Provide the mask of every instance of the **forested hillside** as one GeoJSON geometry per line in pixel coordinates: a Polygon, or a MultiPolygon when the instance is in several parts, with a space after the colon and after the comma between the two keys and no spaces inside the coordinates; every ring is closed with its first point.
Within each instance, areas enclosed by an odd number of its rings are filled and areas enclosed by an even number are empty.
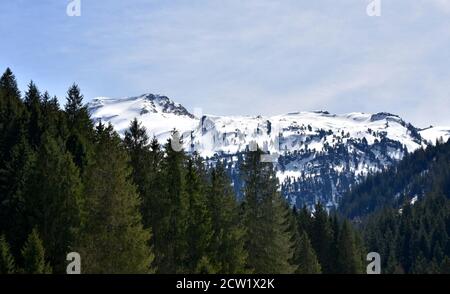
{"type": "Polygon", "coordinates": [[[340,208],[342,213],[360,224],[368,250],[379,252],[382,257],[382,267],[385,273],[450,273],[450,141],[446,143],[438,141],[435,146],[431,146],[424,150],[420,149],[409,155],[396,166],[382,173],[368,177],[361,185],[357,186],[344,197],[340,208]]]}
{"type": "Polygon", "coordinates": [[[427,147],[426,149],[420,149],[408,155],[396,165],[383,172],[368,176],[362,183],[352,188],[343,198],[339,208],[340,212],[346,216],[352,218],[360,217],[379,210],[386,207],[399,208],[404,204],[414,202],[422,198],[427,194],[433,191],[438,191],[448,198],[450,197],[450,141],[445,143],[441,140],[436,141],[436,145],[427,147]]]}
{"type": "Polygon", "coordinates": [[[8,68],[0,79],[0,273],[65,273],[67,264],[66,254],[74,251],[81,254],[82,273],[365,273],[367,253],[373,251],[381,253],[382,273],[450,273],[450,144],[438,140],[437,145],[418,150],[384,172],[370,176],[346,194],[338,212],[330,212],[320,201],[312,209],[291,207],[282,195],[274,164],[260,161],[262,151],[242,152],[239,161],[239,198],[229,172],[229,163],[225,159],[205,160],[194,152],[175,151],[170,137],[163,146],[134,118],[121,138],[111,125],[91,120],[79,87],[74,84],[68,89],[65,106],[60,108],[57,98],[43,92],[31,81],[23,95],[19,90],[13,74],[8,68]]]}
{"type": "Polygon", "coordinates": [[[131,122],[122,140],[112,126],[101,123],[92,123],[78,86],[74,84],[68,89],[65,106],[61,109],[57,98],[39,90],[32,81],[22,96],[13,73],[8,68],[0,79],[0,273],[64,273],[66,268],[66,254],[73,251],[80,253],[83,273],[362,273],[365,251],[360,234],[348,222],[329,215],[321,204],[317,204],[313,214],[304,208],[299,211],[293,210],[281,196],[273,164],[260,162],[260,151],[246,153],[241,166],[244,198],[238,201],[223,163],[219,160],[207,165],[199,155],[172,150],[170,138],[163,147],[135,120],[131,122]]]}

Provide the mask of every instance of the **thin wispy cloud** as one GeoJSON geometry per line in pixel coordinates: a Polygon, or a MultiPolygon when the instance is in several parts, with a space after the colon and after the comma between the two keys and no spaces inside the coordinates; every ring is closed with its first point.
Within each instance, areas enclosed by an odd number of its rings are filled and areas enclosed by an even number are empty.
{"type": "Polygon", "coordinates": [[[79,83],[87,97],[104,96],[120,97],[150,92],[165,94],[190,108],[202,107],[205,113],[226,114],[276,114],[294,111],[323,109],[333,112],[363,111],[367,112],[386,111],[396,113],[421,126],[432,124],[450,124],[448,112],[450,101],[449,71],[450,67],[450,1],[438,0],[416,0],[382,1],[382,16],[369,18],[366,13],[367,0],[330,1],[259,0],[125,1],[114,0],[94,1],[82,0],[82,16],[69,18],[65,13],[66,1],[46,0],[41,1],[11,1],[1,6],[0,34],[10,43],[0,48],[0,67],[11,66],[18,76],[22,87],[32,78],[41,86],[62,97],[66,87],[74,81],[79,83]]]}

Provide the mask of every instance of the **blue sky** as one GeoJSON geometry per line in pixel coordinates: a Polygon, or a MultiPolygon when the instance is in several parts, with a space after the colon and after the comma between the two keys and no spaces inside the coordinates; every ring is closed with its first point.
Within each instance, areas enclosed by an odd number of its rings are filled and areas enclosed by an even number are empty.
{"type": "Polygon", "coordinates": [[[0,8],[0,71],[9,66],[15,73],[23,91],[31,78],[42,88],[60,97],[63,104],[66,90],[71,83],[78,82],[87,100],[97,96],[117,97],[138,95],[147,92],[164,94],[183,104],[190,110],[200,106],[206,114],[259,114],[268,115],[307,110],[327,110],[334,113],[385,111],[395,113],[420,126],[437,125],[450,125],[450,0],[381,0],[381,17],[368,17],[365,7],[373,0],[278,0],[81,0],[81,17],[69,17],[66,13],[67,0],[16,0],[3,2],[0,8]]]}

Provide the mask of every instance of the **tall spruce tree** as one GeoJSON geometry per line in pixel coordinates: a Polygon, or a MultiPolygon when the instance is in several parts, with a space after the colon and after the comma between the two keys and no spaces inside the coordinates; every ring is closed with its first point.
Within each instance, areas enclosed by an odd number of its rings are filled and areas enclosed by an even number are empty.
{"type": "Polygon", "coordinates": [[[51,274],[52,272],[51,266],[46,262],[46,255],[44,247],[42,242],[39,236],[37,229],[33,229],[29,235],[27,240],[22,250],[23,266],[23,272],[26,274],[51,274]]]}
{"type": "Polygon", "coordinates": [[[324,273],[330,273],[334,270],[332,268],[330,252],[332,243],[333,235],[331,226],[329,221],[328,214],[324,208],[321,203],[317,203],[313,215],[313,219],[310,234],[311,242],[316,253],[320,264],[324,273]]]}
{"type": "MultiPolygon", "coordinates": [[[[298,267],[294,270],[296,274],[317,274],[321,272],[320,265],[318,262],[317,257],[313,249],[309,239],[307,231],[305,228],[305,224],[303,221],[304,215],[302,215],[302,222],[299,222],[299,214],[295,206],[291,211],[293,212],[289,215],[291,230],[293,231],[292,240],[294,247],[294,254],[291,263],[298,267]]],[[[310,218],[309,213],[305,216],[310,218]]],[[[307,211],[305,206],[304,208],[306,212],[307,211]]],[[[299,211],[303,214],[305,212],[299,211]]]]}
{"type": "Polygon", "coordinates": [[[28,142],[26,136],[22,135],[20,141],[11,148],[9,160],[1,167],[0,182],[1,191],[0,196],[0,218],[1,230],[5,235],[10,244],[14,256],[20,255],[20,249],[27,237],[27,233],[31,229],[26,218],[25,201],[27,194],[27,187],[29,180],[33,175],[36,162],[36,154],[32,149],[28,142]]]}
{"type": "Polygon", "coordinates": [[[68,89],[67,96],[67,100],[65,108],[66,113],[70,122],[76,122],[81,114],[80,111],[86,107],[83,104],[83,99],[84,99],[83,95],[82,95],[79,87],[75,84],[74,84],[68,89]]]}
{"type": "Polygon", "coordinates": [[[8,67],[0,79],[0,231],[5,234],[11,245],[11,249],[15,255],[20,253],[20,248],[24,241],[23,235],[25,235],[23,227],[23,207],[22,202],[23,188],[27,175],[31,172],[31,168],[33,160],[33,152],[28,143],[28,113],[22,100],[15,76],[8,67]]]}
{"type": "Polygon", "coordinates": [[[49,92],[44,92],[42,99],[42,108],[43,124],[42,122],[43,132],[50,133],[54,138],[59,137],[65,140],[68,135],[67,123],[65,113],[61,111],[57,97],[50,97],[49,92]]]}
{"type": "Polygon", "coordinates": [[[246,263],[248,254],[244,247],[245,243],[245,230],[240,219],[239,207],[235,196],[231,186],[231,181],[227,175],[225,168],[221,162],[218,162],[211,172],[211,182],[207,197],[208,201],[209,210],[211,214],[213,234],[211,241],[212,263],[217,267],[217,271],[222,274],[234,274],[246,272],[246,263]]]}
{"type": "Polygon", "coordinates": [[[65,110],[69,131],[69,135],[66,142],[67,150],[73,155],[75,164],[79,167],[82,174],[84,173],[86,167],[89,163],[92,154],[92,147],[90,143],[93,139],[93,124],[90,118],[88,110],[86,105],[83,105],[83,101],[84,97],[81,93],[80,88],[74,83],[69,89],[67,93],[67,101],[65,106],[65,110]]]}
{"type": "Polygon", "coordinates": [[[158,261],[161,261],[161,258],[165,249],[165,238],[164,234],[167,230],[167,217],[166,213],[167,209],[167,204],[165,199],[164,186],[165,181],[164,174],[162,170],[162,164],[164,153],[155,136],[150,143],[150,159],[146,168],[149,176],[148,183],[146,187],[147,193],[143,202],[142,209],[148,212],[143,213],[144,221],[144,226],[152,228],[153,234],[152,242],[155,254],[155,265],[158,265],[158,261]]]}
{"type": "Polygon", "coordinates": [[[329,221],[331,225],[332,237],[330,247],[330,255],[329,266],[331,270],[330,273],[336,274],[339,273],[338,259],[339,253],[339,248],[338,248],[340,233],[340,222],[336,213],[334,215],[329,217],[329,221]]]}
{"type": "Polygon", "coordinates": [[[40,144],[41,137],[43,129],[42,107],[41,100],[41,95],[36,85],[31,81],[28,86],[27,92],[25,93],[24,102],[29,114],[28,123],[28,136],[30,145],[36,150],[37,150],[40,144]]]}
{"type": "Polygon", "coordinates": [[[207,262],[210,262],[210,245],[212,234],[212,223],[207,201],[206,196],[206,189],[205,184],[200,176],[201,172],[194,165],[194,161],[197,158],[190,158],[188,161],[185,179],[186,187],[186,194],[188,201],[188,215],[186,232],[187,244],[187,252],[186,261],[187,271],[191,273],[197,273],[201,270],[204,272],[208,270],[215,272],[212,265],[207,265],[207,262]]]}
{"type": "Polygon", "coordinates": [[[299,238],[298,243],[296,247],[295,262],[298,267],[295,273],[298,274],[321,274],[321,267],[319,263],[316,255],[312,246],[309,238],[306,232],[302,232],[299,238]]]}
{"type": "Polygon", "coordinates": [[[180,273],[187,272],[186,263],[188,246],[186,236],[187,227],[188,209],[189,205],[186,190],[185,176],[186,172],[185,163],[185,152],[174,150],[170,139],[164,147],[166,154],[162,163],[162,180],[161,211],[163,215],[160,221],[159,236],[160,238],[157,243],[159,255],[158,268],[160,273],[180,273]]]}
{"type": "Polygon", "coordinates": [[[14,263],[14,258],[11,253],[9,244],[6,240],[4,235],[0,235],[0,274],[12,274],[16,272],[15,261],[14,263]]]}
{"type": "Polygon", "coordinates": [[[361,254],[358,247],[356,242],[354,233],[349,222],[346,220],[344,220],[339,236],[339,240],[337,246],[338,251],[337,264],[337,273],[344,274],[357,274],[362,273],[362,265],[361,254]]]}
{"type": "Polygon", "coordinates": [[[25,108],[21,100],[20,92],[18,88],[16,79],[11,70],[8,67],[0,79],[0,173],[1,171],[1,167],[10,159],[10,152],[13,146],[19,143],[21,137],[24,133],[24,120],[25,108]]]}
{"type": "Polygon", "coordinates": [[[46,133],[42,137],[42,143],[38,153],[35,167],[33,173],[28,180],[24,204],[27,221],[29,229],[36,227],[41,236],[53,269],[58,273],[64,272],[65,266],[65,256],[75,244],[75,237],[79,232],[82,220],[83,208],[82,186],[78,169],[73,162],[70,154],[65,151],[64,145],[61,140],[56,140],[46,133]]]}
{"type": "Polygon", "coordinates": [[[141,200],[141,211],[145,227],[151,226],[152,212],[158,208],[154,206],[154,197],[151,185],[152,160],[148,136],[144,127],[140,124],[136,118],[131,123],[129,129],[125,131],[124,143],[129,155],[129,162],[132,172],[132,179],[138,190],[141,200]]]}
{"type": "Polygon", "coordinates": [[[141,215],[139,211],[140,200],[135,187],[130,180],[131,171],[128,165],[128,157],[119,137],[110,124],[107,128],[101,123],[96,127],[95,142],[95,162],[88,167],[85,191],[87,213],[80,240],[79,251],[83,259],[83,270],[87,273],[150,273],[154,271],[152,264],[154,256],[149,244],[151,236],[150,230],[143,228],[141,215]]]}
{"type": "Polygon", "coordinates": [[[259,150],[252,152],[248,152],[246,156],[245,162],[241,168],[245,182],[244,195],[244,223],[247,231],[246,242],[246,249],[249,254],[247,262],[249,269],[258,274],[283,273],[293,273],[297,267],[291,264],[293,256],[292,232],[289,230],[290,226],[288,214],[291,212],[286,208],[285,203],[278,191],[278,183],[272,163],[260,162],[262,152],[259,150]]]}
{"type": "Polygon", "coordinates": [[[300,235],[304,232],[306,232],[310,235],[312,223],[312,218],[311,213],[306,206],[305,204],[296,214],[297,218],[297,221],[298,231],[300,235]]]}
{"type": "Polygon", "coordinates": [[[11,115],[11,117],[17,116],[21,112],[23,111],[23,106],[20,99],[21,95],[17,85],[17,82],[15,76],[11,70],[7,68],[0,78],[0,112],[2,121],[6,116],[11,115]],[[11,113],[6,113],[8,109],[11,113]]]}

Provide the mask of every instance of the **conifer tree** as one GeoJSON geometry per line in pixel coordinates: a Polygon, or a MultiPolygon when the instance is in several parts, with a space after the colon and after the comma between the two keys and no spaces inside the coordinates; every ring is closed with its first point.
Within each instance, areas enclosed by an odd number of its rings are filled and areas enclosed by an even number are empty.
{"type": "Polygon", "coordinates": [[[22,256],[24,264],[23,269],[24,274],[51,274],[52,272],[51,266],[46,262],[46,256],[44,247],[37,230],[33,229],[29,235],[27,240],[22,250],[22,256]]]}
{"type": "Polygon", "coordinates": [[[28,136],[30,145],[36,150],[39,147],[43,128],[42,124],[43,124],[41,104],[41,95],[36,85],[31,81],[28,86],[27,92],[25,93],[24,102],[29,114],[28,123],[28,136]]]}
{"type": "Polygon", "coordinates": [[[304,232],[306,232],[310,235],[312,221],[311,214],[307,207],[305,205],[296,213],[297,219],[297,221],[298,231],[300,235],[304,232]]]}
{"type": "Polygon", "coordinates": [[[313,247],[317,255],[320,264],[322,268],[322,273],[329,273],[332,271],[331,258],[330,253],[333,235],[327,212],[324,208],[321,203],[317,203],[315,207],[311,229],[310,236],[313,247]]]}
{"type": "Polygon", "coordinates": [[[84,99],[83,95],[82,95],[79,87],[75,84],[73,84],[69,89],[67,93],[67,100],[65,108],[69,121],[74,122],[80,117],[77,116],[81,115],[80,111],[86,107],[83,104],[83,99],[84,99]]]}
{"type": "MultiPolygon", "coordinates": [[[[187,271],[195,273],[199,266],[200,262],[204,263],[209,260],[210,251],[209,253],[212,232],[211,216],[208,210],[205,187],[199,175],[200,173],[194,165],[195,158],[190,158],[188,161],[185,179],[186,187],[186,194],[188,201],[188,215],[186,232],[187,244],[187,254],[186,259],[187,271]]],[[[209,268],[202,265],[202,269],[209,268]]]]}
{"type": "Polygon", "coordinates": [[[143,207],[148,207],[147,210],[152,212],[148,221],[148,225],[155,229],[159,226],[159,221],[161,218],[161,212],[162,212],[159,208],[162,206],[161,201],[163,188],[162,184],[164,181],[162,177],[162,161],[165,153],[161,150],[161,146],[158,141],[154,136],[150,143],[150,152],[149,156],[150,158],[146,169],[149,170],[149,177],[147,189],[148,193],[153,196],[147,201],[148,205],[144,205],[143,207]]]}
{"type": "Polygon", "coordinates": [[[77,84],[73,84],[68,90],[66,99],[65,110],[70,130],[78,132],[80,135],[86,139],[92,139],[93,131],[93,124],[90,118],[89,112],[87,106],[83,104],[84,97],[81,93],[80,89],[77,84]]]}
{"type": "Polygon", "coordinates": [[[15,264],[14,259],[10,251],[10,249],[9,245],[6,240],[4,235],[0,235],[0,274],[12,274],[16,272],[15,264]]]}
{"type": "Polygon", "coordinates": [[[400,235],[399,242],[399,249],[401,253],[400,261],[404,270],[409,273],[411,272],[413,264],[413,254],[412,249],[413,241],[412,243],[413,237],[412,209],[411,205],[407,204],[402,208],[402,213],[401,222],[399,230],[400,235]]]}
{"type": "Polygon", "coordinates": [[[211,250],[213,254],[212,261],[216,266],[219,273],[224,274],[237,274],[246,272],[246,262],[248,254],[244,248],[245,240],[245,230],[240,219],[239,207],[232,189],[230,180],[222,163],[218,162],[211,172],[211,182],[208,195],[209,210],[211,214],[213,233],[211,241],[211,250]]]}
{"type": "Polygon", "coordinates": [[[145,227],[151,227],[153,232],[153,238],[151,239],[156,257],[155,257],[155,263],[156,267],[161,259],[157,257],[162,257],[165,249],[165,237],[164,233],[167,232],[167,217],[166,213],[168,205],[165,199],[164,186],[165,180],[163,171],[162,170],[162,163],[164,155],[160,145],[155,137],[150,141],[150,153],[149,155],[150,159],[146,168],[149,176],[148,183],[146,187],[147,194],[143,200],[142,209],[148,212],[143,212],[143,219],[145,227]]]}
{"type": "Polygon", "coordinates": [[[141,207],[141,211],[145,227],[149,227],[151,224],[152,214],[154,210],[159,209],[154,206],[154,197],[151,185],[152,160],[149,143],[149,139],[145,128],[141,126],[141,125],[136,118],[131,123],[129,129],[125,131],[124,143],[129,155],[129,163],[132,170],[132,179],[137,188],[142,201],[141,207]]]}
{"type": "Polygon", "coordinates": [[[200,274],[214,274],[218,273],[217,268],[215,268],[207,256],[203,256],[198,262],[194,271],[195,273],[200,274]]]}
{"type": "Polygon", "coordinates": [[[83,105],[83,100],[84,98],[80,91],[80,88],[74,83],[69,89],[67,93],[67,101],[65,106],[65,110],[69,131],[69,135],[66,142],[67,150],[72,154],[75,163],[83,174],[86,167],[89,163],[92,151],[92,147],[90,143],[93,139],[93,124],[90,118],[87,106],[83,105]]]}
{"type": "Polygon", "coordinates": [[[8,67],[0,79],[0,232],[4,233],[9,241],[14,254],[18,254],[26,236],[23,227],[23,220],[22,200],[23,188],[27,175],[31,172],[31,168],[33,160],[33,151],[29,148],[28,139],[27,111],[22,101],[15,76],[8,67]]]}
{"type": "Polygon", "coordinates": [[[25,200],[27,193],[27,186],[32,175],[33,175],[36,161],[36,155],[30,146],[26,137],[22,135],[19,143],[13,146],[10,152],[10,159],[1,167],[0,178],[0,229],[8,240],[11,246],[11,250],[15,256],[19,256],[21,247],[25,241],[28,233],[30,229],[29,224],[26,218],[25,204],[25,200]]]}
{"type": "Polygon", "coordinates": [[[157,263],[160,273],[181,273],[186,272],[186,262],[188,246],[186,236],[188,212],[189,205],[186,193],[186,189],[185,176],[186,172],[185,165],[185,155],[183,151],[174,150],[169,139],[164,149],[166,154],[162,163],[162,179],[161,210],[163,215],[160,223],[159,234],[160,240],[154,244],[158,245],[159,259],[157,263]]]}
{"type": "Polygon", "coordinates": [[[20,92],[18,88],[16,79],[13,73],[10,68],[7,68],[0,78],[0,91],[2,99],[0,101],[0,109],[8,108],[8,103],[11,110],[15,108],[15,114],[19,113],[19,108],[21,108],[19,101],[20,97],[20,92]]]}
{"type": "Polygon", "coordinates": [[[55,138],[59,137],[65,140],[68,135],[67,123],[65,119],[65,114],[60,109],[59,103],[56,97],[51,98],[47,90],[42,97],[42,111],[43,121],[42,125],[43,131],[48,133],[55,138]]]}
{"type": "MultiPolygon", "coordinates": [[[[128,149],[132,150],[135,153],[144,151],[149,149],[149,138],[147,134],[146,130],[136,118],[130,123],[129,129],[125,131],[125,135],[124,142],[128,149]]],[[[136,161],[139,158],[135,158],[136,161]]]]}
{"type": "Polygon", "coordinates": [[[28,227],[36,227],[39,232],[45,246],[48,256],[53,268],[57,272],[64,272],[65,268],[65,256],[75,244],[75,237],[78,233],[82,221],[83,209],[82,186],[78,170],[73,162],[70,154],[66,152],[62,141],[58,141],[54,139],[46,133],[42,137],[42,144],[39,150],[34,171],[28,182],[24,201],[26,218],[28,218],[28,227]]]}
{"type": "Polygon", "coordinates": [[[362,269],[362,265],[360,252],[357,247],[353,232],[351,226],[347,220],[344,220],[339,236],[339,243],[337,244],[338,252],[337,265],[338,269],[337,272],[341,274],[354,274],[361,273],[362,269]]]}
{"type": "Polygon", "coordinates": [[[142,223],[142,218],[139,211],[140,200],[135,187],[130,180],[131,172],[129,167],[126,151],[122,146],[119,136],[114,131],[111,125],[107,127],[100,123],[97,127],[95,137],[95,162],[87,168],[87,179],[85,191],[87,213],[80,240],[79,251],[83,259],[83,271],[87,273],[149,273],[154,271],[152,264],[154,256],[149,244],[151,236],[150,230],[144,229],[142,223]]]}
{"type": "Polygon", "coordinates": [[[318,261],[315,253],[308,236],[306,232],[303,232],[299,238],[298,244],[296,250],[296,263],[298,267],[295,273],[300,274],[321,274],[321,267],[318,261]]]}
{"type": "Polygon", "coordinates": [[[330,273],[335,273],[333,274],[339,273],[338,259],[339,253],[339,248],[338,248],[340,233],[340,223],[336,214],[333,214],[335,215],[329,217],[329,221],[331,225],[332,239],[331,238],[330,251],[330,256],[329,265],[331,270],[330,273]]]}
{"type": "Polygon", "coordinates": [[[246,249],[249,253],[248,260],[248,267],[255,273],[259,274],[282,273],[293,273],[296,267],[291,264],[293,256],[292,232],[289,229],[290,225],[288,216],[290,212],[286,207],[284,201],[278,191],[278,184],[273,167],[272,163],[264,163],[260,161],[262,152],[259,150],[254,152],[248,152],[242,169],[245,182],[244,199],[244,223],[247,231],[246,242],[246,249]]]}
{"type": "Polygon", "coordinates": [[[16,79],[11,70],[8,67],[0,79],[0,169],[9,159],[11,148],[18,143],[24,131],[24,115],[25,109],[20,97],[20,92],[18,88],[16,79]]]}
{"type": "Polygon", "coordinates": [[[289,216],[290,221],[291,225],[292,235],[292,242],[294,245],[294,254],[291,263],[297,267],[295,271],[296,274],[316,274],[321,272],[320,265],[317,260],[316,254],[315,253],[310,242],[306,228],[305,220],[310,218],[309,213],[305,207],[300,211],[302,220],[303,221],[299,222],[299,213],[295,207],[293,207],[292,212],[289,216]]]}

